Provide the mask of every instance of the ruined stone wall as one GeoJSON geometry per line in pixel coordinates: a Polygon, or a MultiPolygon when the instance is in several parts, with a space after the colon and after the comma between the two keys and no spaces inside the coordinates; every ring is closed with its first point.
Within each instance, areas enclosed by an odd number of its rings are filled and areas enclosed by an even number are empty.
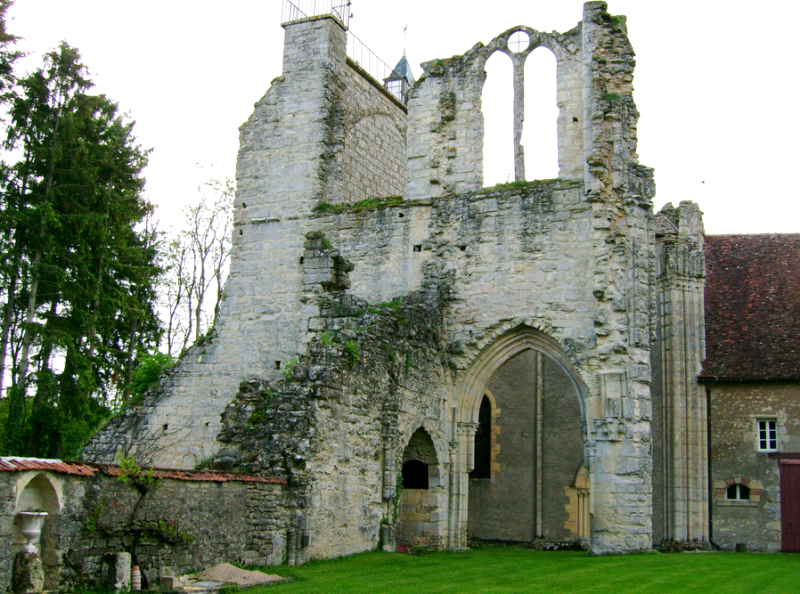
{"type": "MultiPolygon", "coordinates": [[[[446,476],[446,439],[440,426],[442,416],[441,385],[446,383],[444,342],[441,332],[446,292],[434,286],[385,305],[367,302],[341,293],[318,293],[314,300],[321,305],[312,324],[319,332],[306,353],[298,358],[284,379],[276,382],[243,385],[233,407],[226,412],[220,440],[226,445],[213,464],[226,464],[250,471],[271,473],[287,480],[293,508],[292,527],[296,532],[298,545],[293,563],[309,558],[332,557],[375,548],[381,538],[381,525],[394,526],[395,483],[404,449],[413,433],[422,426],[431,437],[439,460],[444,461],[441,472],[446,476]]],[[[305,262],[313,265],[313,255],[329,253],[322,236],[308,241],[305,262]]]]}
{"type": "MultiPolygon", "coordinates": [[[[280,564],[286,560],[287,515],[284,499],[283,485],[240,481],[211,482],[164,479],[137,484],[134,480],[123,482],[119,477],[100,475],[90,476],[73,476],[46,472],[47,479],[58,487],[60,510],[48,516],[48,526],[42,537],[40,552],[45,562],[48,589],[100,589],[103,557],[107,553],[130,552],[151,584],[157,583],[158,575],[181,575],[224,562],[252,565],[280,564]]],[[[0,587],[4,589],[10,584],[14,547],[12,543],[12,524],[19,492],[31,477],[40,472],[0,473],[0,541],[4,552],[0,557],[0,587]]]]}
{"type": "Polygon", "coordinates": [[[135,453],[137,459],[168,467],[192,468],[219,450],[220,414],[233,398],[241,381],[253,378],[280,379],[283,365],[295,358],[310,338],[307,327],[309,313],[302,304],[301,258],[313,208],[319,204],[354,200],[360,197],[400,194],[404,183],[405,141],[405,108],[371,82],[345,58],[345,32],[335,19],[320,18],[287,25],[283,71],[256,106],[253,115],[241,128],[231,267],[216,328],[185,354],[176,368],[140,405],[129,409],[99,434],[86,450],[87,459],[114,463],[120,453],[135,453]]]}
{"type": "Polygon", "coordinates": [[[780,482],[779,460],[770,458],[769,453],[758,451],[757,419],[776,419],[778,429],[778,448],[781,453],[800,453],[800,386],[793,382],[718,383],[705,384],[709,394],[711,477],[711,513],[714,542],[725,549],[734,549],[737,543],[744,543],[749,550],[777,551],[781,549],[780,482]],[[750,501],[726,501],[726,487],[736,483],[746,485],[750,490],[750,501]]]}
{"type": "MultiPolygon", "coordinates": [[[[585,431],[585,458],[592,477],[592,544],[595,552],[622,552],[649,548],[651,535],[650,362],[655,257],[651,205],[652,171],[638,164],[636,154],[636,111],[631,94],[633,55],[622,18],[607,14],[605,2],[588,2],[581,27],[563,36],[536,34],[571,72],[560,117],[559,129],[572,130],[560,143],[565,179],[480,190],[481,93],[484,50],[478,47],[464,56],[430,63],[409,104],[408,172],[405,197],[363,204],[350,195],[345,180],[359,173],[349,154],[360,154],[359,131],[349,146],[341,122],[364,121],[364,135],[383,130],[394,147],[402,113],[357,120],[344,115],[396,107],[378,88],[368,100],[358,99],[371,88],[348,89],[354,70],[344,57],[344,30],[330,18],[288,24],[284,68],[241,131],[233,256],[225,300],[215,332],[185,356],[176,372],[139,406],[111,424],[86,452],[95,459],[113,459],[116,451],[129,449],[167,466],[191,466],[217,454],[217,462],[255,464],[272,472],[281,467],[290,484],[294,559],[348,554],[374,546],[393,493],[394,465],[415,429],[425,427],[447,472],[445,547],[466,546],[468,477],[478,402],[493,373],[518,350],[538,346],[558,361],[579,396],[585,431]],[[398,324],[374,341],[362,310],[403,297],[420,306],[421,323],[398,324]],[[253,380],[262,403],[281,381],[291,383],[249,428],[247,411],[258,410],[238,389],[253,380]],[[447,287],[447,304],[430,295],[418,303],[415,290],[447,287]],[[241,421],[234,432],[219,419],[225,409],[241,421]],[[581,129],[583,146],[580,164],[570,161],[577,153],[581,129]],[[399,342],[405,362],[389,358],[399,342]],[[580,71],[582,116],[576,115],[580,71]],[[328,362],[328,349],[345,359],[328,362]]],[[[395,148],[378,148],[378,154],[390,160],[395,148]]],[[[353,190],[369,195],[371,186],[366,182],[353,190]]]]}
{"type": "Polygon", "coordinates": [[[402,195],[405,186],[406,150],[406,108],[363,74],[359,67],[348,60],[346,68],[342,70],[341,83],[341,93],[332,123],[331,138],[334,145],[341,144],[341,154],[336,156],[336,162],[330,166],[331,171],[324,200],[329,203],[353,203],[368,199],[402,195]]]}
{"type": "Polygon", "coordinates": [[[0,475],[0,548],[7,553],[0,555],[0,586],[4,589],[8,588],[12,580],[13,559],[12,550],[12,539],[13,517],[15,509],[15,504],[14,481],[10,474],[0,475]]]}
{"type": "MultiPolygon", "coordinates": [[[[484,127],[481,98],[485,77],[485,63],[496,50],[508,54],[514,64],[515,112],[518,116],[515,125],[515,134],[521,137],[524,102],[524,59],[537,47],[548,47],[557,59],[558,150],[559,178],[581,181],[584,177],[584,121],[583,70],[580,57],[580,27],[564,34],[540,32],[525,26],[518,26],[504,32],[487,45],[478,43],[464,55],[422,63],[423,73],[409,96],[409,126],[407,150],[408,160],[406,198],[413,199],[480,190],[483,185],[483,149],[484,127]],[[515,31],[523,31],[531,37],[529,45],[517,54],[508,49],[508,39],[515,31]]],[[[523,181],[525,177],[518,168],[517,181],[523,181]]]]}
{"type": "Polygon", "coordinates": [[[426,272],[452,276],[458,300],[450,320],[451,340],[464,341],[494,325],[500,310],[505,316],[528,315],[533,311],[550,325],[561,329],[559,337],[567,341],[585,341],[592,333],[592,322],[576,319],[571,313],[581,305],[590,308],[592,300],[587,273],[592,255],[591,232],[591,209],[580,199],[581,187],[577,182],[532,182],[523,188],[481,192],[428,201],[404,202],[376,210],[346,212],[340,215],[320,218],[317,226],[326,232],[331,242],[355,267],[350,276],[352,294],[374,301],[385,301],[419,287],[426,272]]]}

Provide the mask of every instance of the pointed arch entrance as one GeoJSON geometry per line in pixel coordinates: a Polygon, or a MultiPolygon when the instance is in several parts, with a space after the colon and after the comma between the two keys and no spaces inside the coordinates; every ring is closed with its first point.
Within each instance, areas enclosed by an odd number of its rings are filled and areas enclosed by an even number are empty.
{"type": "Polygon", "coordinates": [[[451,509],[452,529],[465,546],[468,537],[529,542],[539,538],[557,542],[582,540],[572,528],[566,489],[574,485],[576,468],[588,465],[589,456],[585,452],[586,435],[584,407],[586,392],[584,384],[562,346],[552,337],[527,325],[518,325],[491,341],[475,359],[461,382],[458,412],[458,458],[455,470],[459,478],[454,483],[454,500],[451,509]],[[487,401],[491,403],[491,471],[488,477],[469,475],[475,466],[476,434],[480,429],[481,408],[486,408],[487,401]]]}
{"type": "Polygon", "coordinates": [[[410,438],[403,452],[401,469],[402,485],[398,511],[397,544],[407,547],[423,547],[442,548],[444,532],[442,518],[445,499],[445,491],[442,484],[439,458],[431,436],[424,428],[419,427],[410,438]]]}

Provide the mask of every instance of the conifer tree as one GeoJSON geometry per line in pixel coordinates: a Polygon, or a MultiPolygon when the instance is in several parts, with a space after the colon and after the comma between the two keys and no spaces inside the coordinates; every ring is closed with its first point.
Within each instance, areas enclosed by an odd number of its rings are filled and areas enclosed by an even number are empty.
{"type": "Polygon", "coordinates": [[[2,246],[4,311],[0,350],[0,366],[11,378],[5,436],[5,453],[45,456],[75,456],[83,443],[109,414],[114,395],[127,393],[133,359],[155,346],[160,330],[154,310],[154,284],[159,273],[153,236],[141,224],[153,208],[142,197],[147,152],[136,144],[131,123],[119,115],[117,105],[104,96],[89,93],[92,84],[76,50],[63,42],[58,49],[45,55],[43,67],[18,81],[18,92],[11,102],[6,148],[19,156],[3,181],[4,202],[0,221],[6,240],[2,246]]]}

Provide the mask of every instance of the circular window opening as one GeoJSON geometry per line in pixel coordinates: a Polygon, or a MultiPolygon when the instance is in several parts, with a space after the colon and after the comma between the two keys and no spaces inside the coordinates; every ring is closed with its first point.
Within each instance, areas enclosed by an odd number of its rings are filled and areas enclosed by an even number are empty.
{"type": "Polygon", "coordinates": [[[525,31],[517,31],[512,33],[507,42],[508,49],[514,53],[519,53],[527,49],[530,43],[530,37],[525,31]]]}

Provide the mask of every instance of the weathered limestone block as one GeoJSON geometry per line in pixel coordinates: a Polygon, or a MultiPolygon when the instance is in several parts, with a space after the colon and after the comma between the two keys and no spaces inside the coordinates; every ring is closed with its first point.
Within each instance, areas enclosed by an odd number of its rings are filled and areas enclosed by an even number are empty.
{"type": "Polygon", "coordinates": [[[44,588],[44,569],[42,560],[38,553],[32,553],[20,552],[16,554],[14,561],[13,580],[12,590],[18,594],[25,594],[38,592],[42,592],[44,588]]]}
{"type": "Polygon", "coordinates": [[[125,592],[130,591],[131,585],[131,554],[127,552],[121,552],[119,553],[111,553],[104,556],[103,561],[103,568],[102,583],[104,589],[115,592],[125,592]]]}

